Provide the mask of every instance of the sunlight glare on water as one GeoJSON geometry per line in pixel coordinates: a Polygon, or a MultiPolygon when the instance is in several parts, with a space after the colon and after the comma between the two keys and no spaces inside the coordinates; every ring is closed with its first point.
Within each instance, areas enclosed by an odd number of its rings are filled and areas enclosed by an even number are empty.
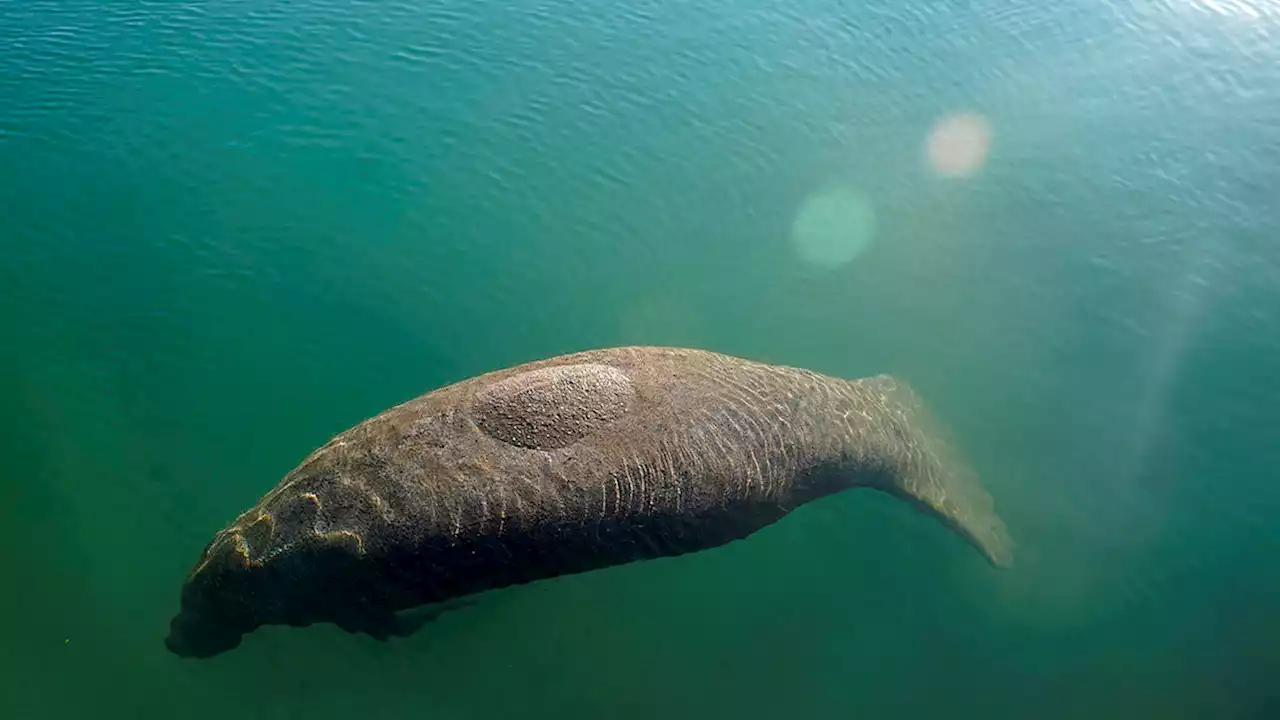
{"type": "Polygon", "coordinates": [[[1265,13],[1275,14],[1277,4],[1272,0],[1195,0],[1195,4],[1214,13],[1224,16],[1246,18],[1252,20],[1259,20],[1263,18],[1265,13]]]}

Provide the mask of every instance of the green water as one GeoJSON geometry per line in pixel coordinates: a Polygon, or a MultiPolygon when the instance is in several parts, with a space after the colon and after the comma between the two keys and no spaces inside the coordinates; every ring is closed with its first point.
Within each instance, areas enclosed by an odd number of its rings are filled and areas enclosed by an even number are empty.
{"type": "Polygon", "coordinates": [[[1276,531],[1280,453],[1280,12],[1268,0],[868,3],[513,0],[506,2],[0,0],[0,559],[0,716],[7,718],[1049,718],[1280,718],[1280,535],[1276,531]],[[260,629],[235,651],[201,663],[172,657],[162,646],[182,578],[210,536],[332,434],[417,393],[490,369],[572,350],[627,343],[692,345],[849,377],[892,371],[918,386],[979,468],[1018,544],[1015,569],[1000,573],[935,523],[880,495],[849,493],[809,506],[747,540],[720,549],[515,588],[442,618],[412,639],[382,644],[327,627],[260,629]],[[929,136],[955,115],[982,120],[958,146],[971,171],[949,175],[929,160],[953,135],[929,136]]]}

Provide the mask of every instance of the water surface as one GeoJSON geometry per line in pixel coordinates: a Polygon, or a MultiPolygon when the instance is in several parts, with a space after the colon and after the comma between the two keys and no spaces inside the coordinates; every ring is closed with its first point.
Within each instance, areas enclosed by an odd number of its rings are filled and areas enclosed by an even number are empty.
{"type": "Polygon", "coordinates": [[[1263,0],[1136,2],[717,2],[239,0],[210,2],[0,0],[0,366],[4,591],[0,709],[6,717],[473,718],[540,717],[1061,717],[1264,718],[1280,713],[1276,551],[1279,308],[1280,14],[1263,0]],[[263,630],[212,662],[180,662],[161,645],[183,575],[210,536],[330,435],[413,395],[478,372],[555,353],[619,343],[688,344],[851,377],[889,371],[916,383],[966,448],[1019,542],[1016,569],[1000,574],[934,523],[883,497],[853,493],[813,505],[750,539],[715,551],[526,586],[445,617],[414,639],[382,645],[329,628],[263,630]]]}

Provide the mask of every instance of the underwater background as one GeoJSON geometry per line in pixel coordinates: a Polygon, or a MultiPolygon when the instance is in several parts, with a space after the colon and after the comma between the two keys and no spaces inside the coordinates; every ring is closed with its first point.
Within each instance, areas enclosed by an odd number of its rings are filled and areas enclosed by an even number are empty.
{"type": "Polygon", "coordinates": [[[1280,103],[1280,6],[1270,0],[719,2],[556,0],[0,0],[0,712],[4,718],[978,718],[1280,718],[1280,103]],[[810,505],[748,539],[718,549],[501,590],[405,639],[383,644],[330,627],[260,629],[230,654],[184,662],[162,646],[184,576],[209,538],[331,435],[414,395],[484,371],[573,350],[630,343],[696,346],[851,378],[888,371],[915,384],[976,466],[1017,543],[1014,568],[999,572],[939,524],[876,492],[848,492],[810,505]]]}

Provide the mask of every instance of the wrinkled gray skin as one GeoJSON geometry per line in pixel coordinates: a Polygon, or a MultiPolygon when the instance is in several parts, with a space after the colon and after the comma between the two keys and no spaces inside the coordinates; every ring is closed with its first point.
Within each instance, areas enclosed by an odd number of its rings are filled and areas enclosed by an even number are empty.
{"type": "Polygon", "coordinates": [[[322,621],[381,639],[410,633],[434,614],[407,619],[403,611],[529,581],[720,546],[773,523],[802,504],[859,485],[891,493],[939,519],[998,567],[1011,564],[1011,543],[989,497],[963,462],[949,455],[912,390],[887,375],[849,381],[698,350],[632,347],[590,351],[538,361],[461,381],[395,407],[340,434],[315,451],[255,505],[214,537],[187,578],[166,646],[181,657],[209,657],[238,646],[243,635],[264,624],[307,625],[322,621]]]}

